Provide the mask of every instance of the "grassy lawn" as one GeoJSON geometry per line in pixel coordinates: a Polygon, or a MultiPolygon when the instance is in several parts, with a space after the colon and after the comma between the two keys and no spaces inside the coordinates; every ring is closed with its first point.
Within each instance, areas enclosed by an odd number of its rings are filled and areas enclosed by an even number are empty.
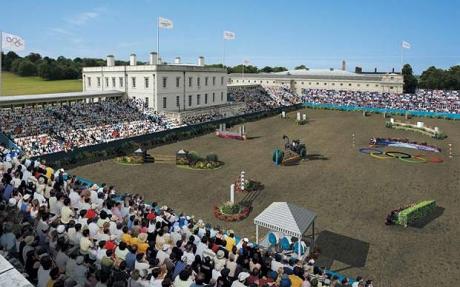
{"type": "Polygon", "coordinates": [[[62,80],[50,81],[44,80],[39,77],[21,77],[9,72],[2,72],[2,91],[1,95],[14,95],[37,94],[69,92],[82,91],[82,84],[81,80],[62,80]]]}

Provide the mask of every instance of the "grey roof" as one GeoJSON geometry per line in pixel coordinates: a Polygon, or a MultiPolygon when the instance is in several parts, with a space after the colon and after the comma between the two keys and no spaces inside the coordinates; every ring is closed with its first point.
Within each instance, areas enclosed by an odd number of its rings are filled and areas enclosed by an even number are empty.
{"type": "Polygon", "coordinates": [[[14,266],[9,263],[4,257],[0,255],[0,286],[19,287],[33,287],[33,286],[18,270],[14,268],[14,266]]]}
{"type": "Polygon", "coordinates": [[[254,219],[254,224],[276,231],[278,231],[291,236],[301,237],[312,224],[317,217],[316,213],[305,208],[300,207],[291,203],[283,202],[274,202],[254,219]]]}
{"type": "MultiPolygon", "coordinates": [[[[373,80],[377,81],[381,80],[383,74],[360,74],[348,71],[341,70],[335,69],[301,69],[299,70],[292,70],[274,73],[247,73],[243,76],[246,78],[279,79],[322,79],[345,80],[373,80]]],[[[241,78],[243,74],[239,73],[232,73],[229,78],[241,78]]]]}
{"type": "Polygon", "coordinates": [[[103,97],[118,97],[123,95],[123,92],[111,90],[111,91],[80,92],[61,93],[45,94],[26,95],[8,96],[0,96],[0,105],[5,105],[25,103],[34,103],[51,102],[55,101],[57,102],[61,101],[81,99],[103,97]]]}

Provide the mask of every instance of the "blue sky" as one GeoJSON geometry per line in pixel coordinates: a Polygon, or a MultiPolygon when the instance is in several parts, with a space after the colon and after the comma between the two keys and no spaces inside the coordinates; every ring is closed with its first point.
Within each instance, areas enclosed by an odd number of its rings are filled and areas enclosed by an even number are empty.
{"type": "Polygon", "coordinates": [[[400,67],[400,46],[402,39],[412,43],[412,49],[404,51],[404,60],[412,65],[417,73],[432,65],[444,68],[460,63],[460,0],[342,0],[304,1],[234,0],[230,1],[192,0],[110,0],[81,0],[77,1],[63,0],[38,1],[34,0],[3,0],[0,22],[0,30],[23,36],[27,44],[26,54],[32,51],[54,57],[61,55],[68,57],[104,57],[108,54],[114,54],[117,59],[127,60],[130,53],[135,52],[140,60],[147,60],[149,52],[156,49],[156,18],[162,16],[174,21],[174,30],[162,30],[160,52],[165,60],[170,61],[176,56],[181,56],[184,62],[195,62],[198,56],[203,55],[208,63],[221,63],[223,51],[222,30],[228,30],[236,33],[236,40],[226,42],[226,63],[233,65],[241,63],[246,60],[255,65],[279,65],[291,68],[302,63],[312,68],[340,67],[341,59],[346,59],[349,71],[360,65],[366,70],[387,70],[400,67]]]}

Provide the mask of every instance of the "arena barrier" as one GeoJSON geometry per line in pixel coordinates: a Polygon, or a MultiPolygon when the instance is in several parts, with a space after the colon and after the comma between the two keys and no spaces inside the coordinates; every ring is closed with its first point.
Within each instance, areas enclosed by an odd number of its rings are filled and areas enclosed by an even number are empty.
{"type": "Polygon", "coordinates": [[[304,102],[304,106],[309,108],[330,109],[344,111],[361,111],[375,113],[382,113],[405,115],[409,115],[419,117],[442,118],[456,120],[460,120],[460,114],[446,113],[433,112],[419,111],[408,110],[385,108],[359,107],[360,106],[347,106],[332,104],[321,104],[308,102],[304,102]]]}
{"type": "Polygon", "coordinates": [[[205,134],[214,132],[220,124],[225,123],[229,126],[243,123],[248,121],[252,121],[280,114],[283,111],[289,112],[303,108],[302,103],[297,105],[287,106],[265,111],[262,111],[235,116],[196,124],[133,137],[111,141],[90,146],[82,147],[71,151],[54,153],[31,157],[31,159],[38,160],[44,160],[48,166],[66,168],[89,164],[105,159],[108,159],[128,154],[135,151],[141,144],[143,149],[148,149],[158,145],[165,144],[205,134]]]}

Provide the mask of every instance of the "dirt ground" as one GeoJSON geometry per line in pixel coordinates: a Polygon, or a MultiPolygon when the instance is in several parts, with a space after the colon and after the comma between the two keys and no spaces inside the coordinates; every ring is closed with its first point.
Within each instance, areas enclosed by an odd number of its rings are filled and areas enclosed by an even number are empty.
{"type": "MultiPolygon", "coordinates": [[[[313,110],[308,109],[309,124],[298,127],[294,122],[295,115],[290,113],[290,120],[274,117],[246,124],[250,140],[246,141],[229,140],[218,138],[211,134],[149,150],[152,155],[172,155],[181,148],[196,151],[202,155],[216,153],[225,164],[223,168],[212,171],[201,171],[181,169],[167,163],[157,163],[138,166],[125,166],[109,161],[78,167],[70,172],[95,181],[115,185],[118,192],[143,193],[147,199],[164,204],[213,224],[234,229],[239,235],[255,238],[253,218],[274,201],[288,201],[307,208],[317,213],[316,233],[322,253],[321,264],[352,277],[359,275],[374,279],[378,286],[422,286],[426,285],[455,286],[460,280],[460,229],[459,224],[460,208],[460,155],[451,160],[447,157],[448,143],[452,144],[455,154],[460,154],[460,122],[419,118],[429,126],[437,126],[448,135],[447,139],[439,141],[414,132],[398,131],[384,127],[384,119],[381,114],[363,118],[362,113],[313,110]],[[379,160],[358,152],[358,148],[367,146],[369,138],[374,137],[402,137],[439,146],[443,149],[442,156],[446,161],[441,164],[412,164],[394,160],[379,160]],[[253,200],[253,210],[249,217],[241,222],[228,224],[217,220],[212,215],[212,206],[229,199],[229,186],[236,178],[241,170],[245,170],[248,177],[262,182],[266,188],[253,200]],[[388,212],[403,205],[426,199],[435,199],[440,207],[436,212],[435,218],[423,226],[406,228],[385,225],[384,220],[388,212]],[[293,138],[299,138],[306,143],[308,153],[322,156],[326,158],[306,161],[297,166],[287,167],[277,167],[272,162],[272,151],[277,147],[283,148],[283,134],[293,138]],[[352,134],[355,134],[355,148],[352,142],[352,134]]],[[[238,193],[235,198],[240,201],[244,196],[238,193]]],[[[404,151],[414,154],[419,152],[408,149],[404,151]]]]}

